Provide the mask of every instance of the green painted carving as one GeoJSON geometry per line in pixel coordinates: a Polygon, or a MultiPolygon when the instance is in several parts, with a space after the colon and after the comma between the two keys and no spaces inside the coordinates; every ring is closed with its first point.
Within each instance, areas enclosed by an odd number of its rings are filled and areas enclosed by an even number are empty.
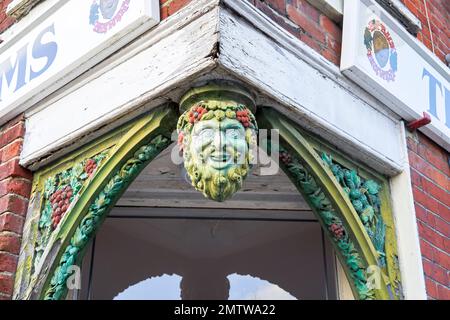
{"type": "Polygon", "coordinates": [[[282,163],[289,163],[290,159],[295,165],[284,168],[287,174],[305,197],[318,217],[323,227],[331,238],[355,296],[361,299],[387,299],[394,298],[388,289],[383,270],[377,286],[373,289],[364,281],[369,280],[368,273],[378,267],[379,255],[372,242],[358,214],[355,210],[348,196],[339,184],[331,171],[316,152],[302,133],[291,122],[271,108],[261,108],[257,115],[258,123],[268,129],[277,129],[282,140],[281,145],[288,153],[281,154],[282,163]]]}
{"type": "Polygon", "coordinates": [[[382,187],[378,183],[372,180],[365,180],[359,176],[355,170],[351,170],[344,168],[333,160],[331,156],[322,152],[322,158],[327,166],[330,168],[337,180],[349,198],[354,208],[358,214],[367,232],[379,255],[379,267],[386,267],[385,248],[385,240],[386,228],[380,211],[381,203],[379,193],[382,187]]]}
{"type": "Polygon", "coordinates": [[[101,164],[103,159],[107,158],[108,150],[104,151],[90,158],[77,163],[74,166],[47,178],[44,184],[42,208],[38,225],[38,237],[36,242],[34,260],[34,265],[40,262],[40,258],[48,243],[51,234],[56,229],[64,215],[71,211],[71,204],[78,195],[84,184],[86,184],[95,173],[96,168],[101,164]]]}
{"type": "Polygon", "coordinates": [[[194,187],[208,198],[217,201],[224,201],[229,198],[241,188],[243,182],[250,170],[253,159],[252,151],[257,148],[257,125],[254,115],[250,109],[254,109],[254,104],[248,94],[241,90],[224,84],[219,84],[194,89],[186,94],[181,104],[181,109],[186,110],[179,119],[177,128],[179,136],[178,141],[184,160],[184,165],[194,187]]]}
{"type": "MultiPolygon", "coordinates": [[[[285,118],[273,110],[263,109],[257,120],[267,128],[279,128],[283,147],[280,159],[286,172],[309,203],[332,242],[349,280],[355,296],[361,299],[391,299],[387,285],[394,287],[394,296],[402,294],[396,256],[396,246],[391,213],[386,206],[388,194],[384,185],[381,189],[373,184],[358,178],[350,173],[346,182],[343,166],[345,187],[339,183],[332,170],[310,145],[304,135],[285,118]],[[379,288],[373,289],[368,283],[369,274],[367,267],[379,264],[380,255],[372,242],[367,225],[372,227],[375,220],[368,211],[357,212],[350,193],[359,186],[366,190],[362,194],[377,195],[378,199],[367,199],[370,205],[378,204],[378,208],[374,208],[374,217],[379,212],[386,229],[385,246],[388,281],[384,276],[379,288]]],[[[38,222],[51,230],[53,224],[48,204],[53,202],[59,204],[53,210],[60,208],[59,201],[67,199],[70,190],[65,189],[68,185],[73,189],[69,199],[70,204],[62,220],[54,219],[56,228],[52,230],[39,268],[29,281],[25,276],[27,286],[23,298],[63,299],[66,294],[66,282],[70,275],[70,266],[80,263],[85,248],[114,204],[132,181],[151,160],[170,143],[170,137],[176,122],[176,113],[170,106],[154,110],[122,128],[120,140],[108,145],[108,157],[101,159],[101,163],[96,162],[96,170],[92,172],[93,164],[86,168],[85,158],[90,159],[106,148],[97,149],[86,157],[82,156],[67,168],[56,170],[57,174],[44,174],[36,199],[42,197],[47,213],[38,222]],[[93,174],[90,178],[81,179],[79,164],[93,174]],[[70,183],[75,175],[84,182],[81,189],[70,183]],[[71,171],[54,180],[47,178],[67,171],[71,171]],[[65,199],[56,199],[65,192],[65,199]],[[59,189],[63,191],[54,196],[59,189]]],[[[179,142],[184,152],[190,152],[192,158],[199,156],[192,144],[194,126],[207,123],[219,139],[219,149],[227,147],[222,130],[231,122],[237,132],[244,130],[244,135],[238,135],[238,140],[229,145],[233,153],[237,150],[244,155],[247,174],[251,166],[251,154],[246,154],[256,143],[257,124],[253,115],[254,103],[248,94],[234,87],[222,86],[197,88],[185,96],[181,104],[184,115],[179,120],[178,128],[180,133],[179,142]],[[244,147],[237,146],[240,142],[244,147]]],[[[222,187],[212,188],[209,197],[222,201],[227,197],[218,195],[222,191],[229,197],[237,186],[226,190],[222,187]]],[[[236,166],[218,165],[219,170],[226,166],[228,172],[243,168],[236,166]]],[[[47,168],[45,172],[55,172],[53,168],[47,168]]],[[[197,183],[196,188],[203,189],[197,183]]],[[[242,171],[238,174],[243,178],[242,171]]]]}
{"type": "Polygon", "coordinates": [[[66,248],[50,282],[50,286],[45,293],[45,300],[58,300],[66,296],[67,290],[66,282],[71,274],[70,269],[73,265],[77,264],[81,256],[81,253],[100,225],[107,213],[120,197],[123,192],[149,162],[171,143],[170,139],[160,135],[153,139],[150,143],[143,146],[138,149],[131,158],[127,160],[121,168],[117,170],[89,207],[88,211],[77,228],[74,234],[70,240],[70,244],[66,248]]]}
{"type": "MultiPolygon", "coordinates": [[[[23,241],[24,245],[21,252],[15,279],[14,299],[28,299],[43,268],[47,268],[40,264],[53,249],[56,240],[56,236],[60,231],[65,219],[71,216],[74,205],[79,198],[76,194],[80,195],[96,175],[100,168],[108,159],[103,157],[109,154],[126,133],[131,129],[133,123],[129,123],[76,150],[65,157],[35,172],[31,198],[26,222],[24,228],[23,241]],[[49,208],[48,200],[60,189],[68,186],[72,187],[72,195],[67,197],[69,190],[65,190],[67,195],[60,194],[62,199],[56,201],[61,209],[66,203],[59,204],[60,200],[69,201],[69,205],[55,229],[52,224],[53,207],[49,208]],[[77,177],[81,170],[91,176],[87,179],[83,172],[77,177]],[[79,187],[82,183],[80,190],[75,192],[79,187]]],[[[55,196],[52,201],[56,202],[55,196]]]]}
{"type": "Polygon", "coordinates": [[[315,212],[318,213],[323,224],[330,234],[333,241],[343,259],[351,277],[351,281],[356,289],[358,298],[365,300],[375,299],[375,294],[374,289],[368,286],[368,277],[366,272],[367,266],[361,257],[343,222],[339,217],[328,196],[323,192],[322,188],[317,182],[313,175],[310,173],[296,156],[292,155],[286,150],[280,147],[280,159],[285,166],[285,170],[315,212]]]}
{"type": "MultiPolygon", "coordinates": [[[[92,237],[109,211],[128,186],[144,167],[158,154],[171,143],[171,136],[176,126],[177,114],[172,105],[165,105],[117,129],[117,133],[111,133],[99,139],[97,143],[101,146],[108,145],[110,149],[108,155],[94,171],[94,164],[89,161],[87,168],[92,174],[72,202],[71,207],[52,234],[37,269],[31,277],[24,276],[18,283],[22,288],[18,295],[23,299],[60,299],[65,297],[66,291],[65,283],[68,277],[71,265],[75,265],[79,263],[86,245],[92,237]]],[[[54,167],[47,168],[42,172],[54,172],[54,167]]],[[[95,141],[89,149],[96,149],[95,141]]],[[[44,180],[40,188],[44,189],[44,180]]],[[[53,189],[48,182],[49,190],[53,189]]]]}

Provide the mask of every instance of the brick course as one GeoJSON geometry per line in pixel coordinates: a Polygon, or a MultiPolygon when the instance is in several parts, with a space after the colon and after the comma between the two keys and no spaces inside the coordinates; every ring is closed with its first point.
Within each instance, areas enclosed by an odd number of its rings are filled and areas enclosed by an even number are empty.
{"type": "Polygon", "coordinates": [[[11,299],[13,288],[14,276],[17,265],[18,257],[20,249],[22,232],[31,189],[32,173],[19,165],[19,156],[22,148],[23,138],[25,131],[25,126],[23,116],[19,116],[6,124],[0,127],[0,300],[11,299]]]}
{"type": "Polygon", "coordinates": [[[1,0],[0,3],[0,34],[15,22],[15,20],[11,18],[6,15],[6,11],[7,7],[12,0],[1,0]]]}
{"type": "Polygon", "coordinates": [[[450,192],[450,177],[449,154],[421,133],[410,134],[407,139],[412,183],[418,227],[426,284],[428,299],[450,299],[450,192]]]}
{"type": "Polygon", "coordinates": [[[432,42],[434,45],[434,52],[439,59],[445,62],[445,55],[450,53],[450,24],[447,22],[450,21],[450,2],[447,0],[401,0],[408,8],[421,22],[422,28],[417,37],[422,42],[431,50],[433,50],[432,42]],[[427,6],[429,20],[430,24],[428,22],[425,7],[425,1],[427,6]],[[430,31],[429,24],[431,28],[430,31]]]}
{"type": "Polygon", "coordinates": [[[172,15],[192,1],[190,0],[160,0],[160,14],[161,20],[163,20],[172,15]]]}
{"type": "Polygon", "coordinates": [[[339,65],[340,63],[342,35],[342,31],[341,27],[310,4],[305,0],[247,0],[292,34],[312,48],[334,64],[339,65]]]}

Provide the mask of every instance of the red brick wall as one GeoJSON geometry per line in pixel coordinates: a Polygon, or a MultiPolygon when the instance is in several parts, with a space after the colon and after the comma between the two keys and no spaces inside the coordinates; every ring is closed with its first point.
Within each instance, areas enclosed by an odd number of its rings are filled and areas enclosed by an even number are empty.
{"type": "Polygon", "coordinates": [[[422,255],[428,298],[433,299],[450,299],[450,202],[450,177],[449,154],[422,134],[417,133],[407,139],[410,164],[411,168],[411,176],[422,255]]]}
{"type": "Polygon", "coordinates": [[[340,62],[342,35],[342,28],[314,7],[304,0],[247,0],[250,2],[292,34],[329,60],[338,66],[340,62]]]}
{"type": "MultiPolygon", "coordinates": [[[[414,137],[408,137],[409,157],[411,168],[411,173],[417,220],[422,253],[427,292],[429,299],[450,299],[450,182],[449,154],[439,146],[418,132],[414,137]]],[[[422,23],[422,30],[416,37],[421,41],[433,52],[432,37],[434,46],[434,51],[437,57],[445,62],[445,55],[450,53],[450,1],[446,0],[401,0],[422,23]],[[426,2],[429,20],[427,18],[425,7],[426,2]]]]}
{"type": "Polygon", "coordinates": [[[6,13],[6,9],[8,5],[12,0],[0,0],[0,34],[5,30],[13,23],[14,23],[14,19],[7,17],[6,13]]]}
{"type": "Polygon", "coordinates": [[[19,164],[19,156],[21,151],[25,129],[24,118],[21,116],[0,127],[0,300],[11,298],[13,288],[14,276],[17,264],[21,241],[22,231],[30,195],[32,176],[31,172],[23,168],[19,164]]]}
{"type": "Polygon", "coordinates": [[[192,1],[190,0],[160,0],[160,4],[161,12],[160,10],[161,20],[165,19],[169,16],[173,14],[192,1]]]}
{"type": "Polygon", "coordinates": [[[401,0],[417,18],[418,17],[422,25],[422,30],[417,37],[421,41],[431,50],[433,50],[431,38],[433,38],[434,50],[435,54],[443,61],[445,62],[445,55],[450,53],[450,0],[426,0],[431,30],[430,29],[426,15],[425,4],[424,0],[401,0]]]}

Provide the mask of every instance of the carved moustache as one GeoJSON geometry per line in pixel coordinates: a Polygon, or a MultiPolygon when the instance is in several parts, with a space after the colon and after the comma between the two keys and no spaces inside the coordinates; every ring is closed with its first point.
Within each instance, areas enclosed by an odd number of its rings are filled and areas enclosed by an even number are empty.
{"type": "Polygon", "coordinates": [[[203,164],[205,164],[208,158],[218,158],[214,160],[220,161],[220,156],[224,156],[222,157],[228,156],[228,159],[223,159],[227,161],[225,162],[233,161],[234,164],[244,164],[246,163],[245,154],[243,154],[239,153],[236,149],[231,146],[227,147],[224,151],[221,151],[217,152],[216,148],[213,146],[209,146],[204,149],[204,150],[200,152],[199,156],[203,164]],[[218,155],[216,154],[219,153],[218,155]]]}

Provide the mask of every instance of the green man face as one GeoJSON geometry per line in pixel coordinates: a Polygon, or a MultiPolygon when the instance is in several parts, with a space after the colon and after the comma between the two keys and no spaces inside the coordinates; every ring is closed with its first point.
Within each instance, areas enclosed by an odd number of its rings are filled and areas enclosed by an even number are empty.
{"type": "Polygon", "coordinates": [[[206,120],[195,124],[192,131],[192,139],[190,149],[193,159],[197,163],[210,167],[214,170],[221,171],[227,170],[240,160],[242,161],[242,156],[248,153],[248,146],[245,137],[245,129],[241,123],[234,119],[226,118],[220,122],[216,119],[206,120]]]}
{"type": "Polygon", "coordinates": [[[207,197],[216,201],[225,201],[241,188],[243,182],[251,167],[252,155],[251,151],[256,148],[256,135],[257,127],[253,114],[243,105],[237,105],[232,102],[210,102],[195,105],[181,116],[178,126],[179,138],[179,145],[183,152],[184,164],[194,187],[207,197]]]}

